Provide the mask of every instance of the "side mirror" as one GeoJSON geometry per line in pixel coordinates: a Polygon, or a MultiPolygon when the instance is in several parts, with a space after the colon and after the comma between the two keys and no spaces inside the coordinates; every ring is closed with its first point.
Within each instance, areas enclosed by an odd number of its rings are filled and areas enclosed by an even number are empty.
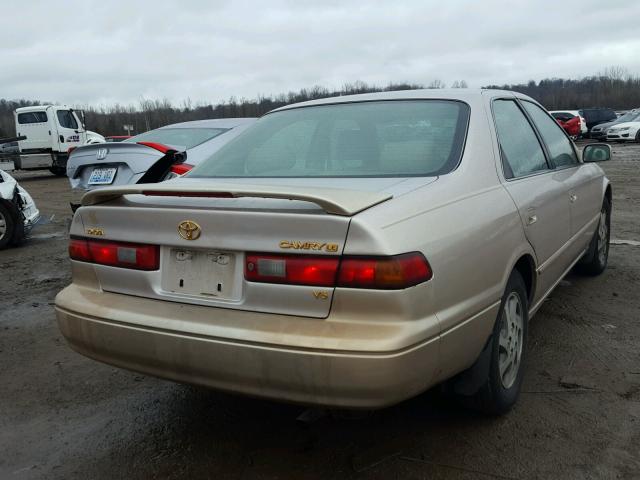
{"type": "Polygon", "coordinates": [[[611,159],[611,149],[610,145],[601,143],[595,143],[593,144],[589,144],[584,147],[582,154],[583,162],[588,163],[607,161],[611,159]]]}

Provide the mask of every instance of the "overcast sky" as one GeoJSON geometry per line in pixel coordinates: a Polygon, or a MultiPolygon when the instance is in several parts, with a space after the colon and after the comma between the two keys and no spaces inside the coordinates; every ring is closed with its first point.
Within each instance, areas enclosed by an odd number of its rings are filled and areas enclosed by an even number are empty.
{"type": "Polygon", "coordinates": [[[318,85],[334,88],[356,80],[383,85],[403,81],[427,84],[437,78],[448,84],[464,78],[471,87],[536,80],[547,77],[579,77],[593,74],[613,65],[625,67],[631,74],[640,74],[640,0],[472,1],[361,1],[341,0],[303,1],[201,1],[161,2],[156,0],[39,2],[3,0],[0,16],[0,98],[23,98],[55,101],[74,105],[91,104],[137,103],[141,97],[216,102],[233,96],[250,98],[318,85]]]}

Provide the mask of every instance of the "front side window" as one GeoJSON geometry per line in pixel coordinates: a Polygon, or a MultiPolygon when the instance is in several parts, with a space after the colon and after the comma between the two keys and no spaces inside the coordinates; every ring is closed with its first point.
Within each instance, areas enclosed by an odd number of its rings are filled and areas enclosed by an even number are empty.
{"type": "Polygon", "coordinates": [[[543,150],[533,129],[524,114],[514,100],[495,100],[493,104],[493,111],[504,170],[505,178],[517,178],[549,169],[543,150]]]}
{"type": "Polygon", "coordinates": [[[575,152],[570,141],[564,133],[561,127],[554,121],[537,105],[530,102],[524,101],[523,105],[537,127],[540,134],[548,149],[551,161],[556,167],[570,166],[577,165],[579,162],[575,152]]]}
{"type": "Polygon", "coordinates": [[[74,129],[74,130],[78,128],[78,124],[72,112],[68,110],[57,110],[57,116],[60,126],[64,128],[74,129]]]}
{"type": "Polygon", "coordinates": [[[223,128],[161,128],[146,132],[124,140],[126,143],[147,142],[160,143],[166,145],[190,149],[205,142],[214,138],[228,130],[223,128]]]}
{"type": "Polygon", "coordinates": [[[27,112],[18,114],[18,123],[21,124],[42,123],[46,123],[48,120],[46,112],[42,111],[38,111],[34,112],[27,112]]]}
{"type": "Polygon", "coordinates": [[[290,109],[266,115],[252,127],[198,166],[188,176],[193,177],[373,177],[396,176],[432,176],[448,173],[456,167],[461,158],[469,115],[469,106],[461,102],[441,100],[395,100],[333,104],[290,109]]]}

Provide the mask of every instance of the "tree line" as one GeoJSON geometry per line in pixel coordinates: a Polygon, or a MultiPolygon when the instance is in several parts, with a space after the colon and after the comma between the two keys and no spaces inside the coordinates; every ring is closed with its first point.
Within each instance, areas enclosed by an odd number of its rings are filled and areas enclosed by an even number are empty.
{"type": "MultiPolygon", "coordinates": [[[[384,87],[372,85],[359,81],[343,85],[340,89],[330,89],[319,86],[278,95],[260,96],[254,99],[232,97],[227,101],[216,104],[202,102],[194,103],[189,98],[177,106],[167,99],[159,100],[141,99],[138,104],[103,106],[77,105],[73,107],[84,110],[87,128],[105,135],[125,135],[124,125],[132,125],[134,134],[139,133],[173,123],[196,120],[237,117],[258,117],[273,109],[293,103],[336,96],[387,91],[428,88],[445,88],[447,84],[437,79],[425,85],[413,83],[393,83],[384,87]]],[[[522,92],[537,100],[548,109],[574,109],[598,106],[625,109],[640,107],[640,77],[631,75],[621,67],[612,67],[599,74],[579,79],[563,79],[559,78],[545,79],[536,82],[532,80],[525,84],[491,85],[484,88],[497,88],[522,92]]],[[[15,135],[13,112],[18,107],[50,103],[31,100],[10,100],[0,99],[0,138],[15,135]]],[[[457,80],[451,84],[450,88],[467,88],[466,80],[457,80]]]]}
{"type": "Polygon", "coordinates": [[[632,75],[625,69],[620,67],[611,67],[596,75],[575,79],[566,79],[558,78],[546,79],[536,82],[532,80],[525,84],[499,85],[492,85],[485,88],[503,89],[521,92],[537,100],[549,110],[569,109],[573,110],[582,108],[597,107],[607,107],[619,110],[626,110],[640,107],[640,77],[632,75]]]}

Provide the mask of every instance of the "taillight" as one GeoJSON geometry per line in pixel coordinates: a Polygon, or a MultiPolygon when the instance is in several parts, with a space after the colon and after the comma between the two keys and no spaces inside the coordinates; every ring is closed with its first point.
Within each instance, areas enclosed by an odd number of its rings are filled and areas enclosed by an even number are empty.
{"type": "Polygon", "coordinates": [[[256,282],[275,283],[316,286],[376,289],[404,289],[430,280],[433,275],[429,264],[424,256],[418,252],[385,257],[326,257],[302,255],[247,254],[245,264],[245,280],[256,282]]]}
{"type": "Polygon", "coordinates": [[[68,148],[68,154],[70,154],[78,147],[74,146],[72,146],[68,148]]]}
{"type": "Polygon", "coordinates": [[[403,289],[430,280],[432,276],[432,271],[425,257],[419,251],[390,257],[347,257],[342,260],[337,283],[340,287],[377,289],[403,289]]]}
{"type": "Polygon", "coordinates": [[[193,168],[193,165],[188,164],[184,163],[177,163],[179,164],[175,164],[170,167],[170,173],[172,173],[176,175],[177,176],[183,175],[189,171],[193,168]]]}
{"type": "Polygon", "coordinates": [[[284,256],[264,254],[247,254],[245,264],[245,277],[248,281],[271,283],[281,283],[301,285],[333,287],[335,285],[336,275],[339,263],[339,258],[335,257],[303,256],[284,256]]]}
{"type": "Polygon", "coordinates": [[[159,246],[124,242],[118,242],[79,238],[75,237],[70,239],[69,250],[70,259],[86,262],[110,266],[149,271],[159,269],[159,246]]]}

